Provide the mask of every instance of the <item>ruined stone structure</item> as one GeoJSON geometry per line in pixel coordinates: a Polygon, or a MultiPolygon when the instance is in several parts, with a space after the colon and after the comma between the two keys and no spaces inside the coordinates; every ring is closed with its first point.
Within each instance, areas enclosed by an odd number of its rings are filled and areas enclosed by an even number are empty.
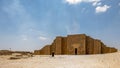
{"type": "Polygon", "coordinates": [[[47,45],[41,49],[39,50],[35,50],[34,53],[36,55],[48,55],[52,54],[53,51],[56,55],[72,55],[77,54],[77,55],[92,54],[101,54],[108,53],[117,52],[117,49],[110,47],[108,47],[103,43],[99,40],[98,39],[94,39],[89,36],[87,36],[84,34],[78,34],[74,35],[69,35],[66,37],[59,37],[61,36],[56,37],[56,38],[51,45],[47,45]]]}

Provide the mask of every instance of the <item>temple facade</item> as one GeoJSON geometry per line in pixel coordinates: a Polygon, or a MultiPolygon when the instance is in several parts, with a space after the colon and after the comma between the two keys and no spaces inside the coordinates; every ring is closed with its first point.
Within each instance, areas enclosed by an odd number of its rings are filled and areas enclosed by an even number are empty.
{"type": "Polygon", "coordinates": [[[67,37],[63,37],[59,36],[55,38],[55,39],[51,45],[47,45],[43,47],[43,48],[39,50],[35,50],[34,53],[36,55],[50,55],[53,51],[55,54],[56,55],[74,55],[74,54],[78,55],[93,54],[101,54],[108,53],[117,52],[117,49],[112,47],[108,47],[102,42],[100,40],[91,38],[91,37],[84,34],[78,34],[74,35],[68,35],[67,37]]]}

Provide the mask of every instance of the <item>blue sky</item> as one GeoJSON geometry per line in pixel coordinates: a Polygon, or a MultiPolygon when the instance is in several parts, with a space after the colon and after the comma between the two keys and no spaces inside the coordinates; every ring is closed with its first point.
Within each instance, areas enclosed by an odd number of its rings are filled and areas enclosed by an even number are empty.
{"type": "Polygon", "coordinates": [[[80,34],[85,33],[85,34],[94,38],[99,39],[107,45],[113,47],[120,49],[120,0],[0,0],[0,49],[7,49],[11,48],[13,50],[25,50],[32,51],[36,49],[40,49],[42,47],[47,44],[51,44],[55,37],[58,36],[66,36],[69,34],[80,34]]]}

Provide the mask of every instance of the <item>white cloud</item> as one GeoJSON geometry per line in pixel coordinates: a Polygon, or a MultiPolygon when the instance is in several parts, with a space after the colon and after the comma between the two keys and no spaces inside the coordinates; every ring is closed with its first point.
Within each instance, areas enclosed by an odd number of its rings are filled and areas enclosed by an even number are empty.
{"type": "Polygon", "coordinates": [[[66,0],[66,2],[68,2],[70,4],[77,4],[81,2],[81,0],[66,0]]]}
{"type": "Polygon", "coordinates": [[[95,2],[91,5],[96,6],[97,4],[97,2],[95,2]]]}
{"type": "Polygon", "coordinates": [[[95,3],[94,1],[92,5],[94,6],[98,6],[102,4],[101,2],[97,1],[95,1],[95,3]]]}
{"type": "Polygon", "coordinates": [[[91,2],[89,3],[99,2],[101,0],[66,0],[64,1],[70,4],[76,4],[84,2],[91,2]]]}
{"type": "Polygon", "coordinates": [[[118,3],[118,6],[120,6],[120,3],[118,3]]]}
{"type": "Polygon", "coordinates": [[[38,38],[42,41],[44,41],[48,39],[48,38],[41,36],[38,38]]]}
{"type": "Polygon", "coordinates": [[[97,5],[98,5],[98,6],[102,4],[100,1],[97,5]]]}
{"type": "Polygon", "coordinates": [[[97,6],[96,9],[96,13],[102,13],[107,11],[110,7],[110,6],[105,5],[103,6],[97,6]]]}

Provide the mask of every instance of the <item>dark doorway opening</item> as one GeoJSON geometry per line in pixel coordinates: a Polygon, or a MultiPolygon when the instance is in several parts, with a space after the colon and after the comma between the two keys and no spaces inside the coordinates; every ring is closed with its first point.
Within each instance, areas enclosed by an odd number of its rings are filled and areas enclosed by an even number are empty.
{"type": "Polygon", "coordinates": [[[77,48],[75,48],[75,55],[77,55],[77,48]]]}
{"type": "Polygon", "coordinates": [[[54,57],[54,52],[52,52],[52,57],[54,57]]]}

